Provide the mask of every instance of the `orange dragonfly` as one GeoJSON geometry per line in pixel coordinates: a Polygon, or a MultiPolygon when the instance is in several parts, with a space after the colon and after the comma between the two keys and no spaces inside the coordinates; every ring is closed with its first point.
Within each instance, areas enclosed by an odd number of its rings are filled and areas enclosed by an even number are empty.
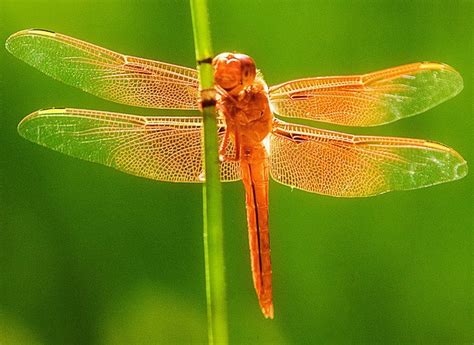
{"type": "MultiPolygon", "coordinates": [[[[221,181],[228,182],[242,179],[245,187],[248,229],[254,287],[264,316],[273,319],[273,311],[268,213],[268,181],[270,176],[276,181],[288,186],[310,192],[339,197],[367,197],[395,190],[410,190],[459,179],[467,174],[467,164],[461,155],[447,146],[426,140],[390,137],[352,135],[284,122],[273,115],[306,119],[348,126],[374,126],[388,123],[423,112],[454,96],[463,89],[462,77],[452,68],[444,64],[430,62],[414,63],[362,75],[308,78],[286,82],[269,88],[251,58],[244,54],[224,53],[214,58],[221,165],[221,181]]],[[[91,110],[53,109],[35,111],[23,119],[18,126],[19,133],[27,139],[68,155],[113,167],[130,174],[167,182],[202,182],[202,117],[147,117],[91,110]]],[[[6,48],[14,55],[54,78],[108,100],[139,107],[198,110],[200,105],[197,70],[189,68],[120,54],[61,34],[43,30],[26,30],[14,34],[6,41],[6,48]]]]}

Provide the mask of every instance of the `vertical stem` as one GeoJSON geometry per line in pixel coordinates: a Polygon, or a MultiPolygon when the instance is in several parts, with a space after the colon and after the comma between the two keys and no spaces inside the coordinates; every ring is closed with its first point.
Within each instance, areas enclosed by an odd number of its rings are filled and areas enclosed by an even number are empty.
{"type": "Polygon", "coordinates": [[[211,64],[213,55],[206,0],[190,0],[195,46],[195,50],[198,69],[201,93],[201,99],[204,127],[204,163],[205,181],[203,189],[203,207],[204,231],[203,236],[204,244],[208,325],[208,336],[209,344],[228,344],[226,301],[222,220],[222,205],[220,175],[220,167],[218,157],[217,122],[215,112],[215,97],[213,69],[211,64]]]}

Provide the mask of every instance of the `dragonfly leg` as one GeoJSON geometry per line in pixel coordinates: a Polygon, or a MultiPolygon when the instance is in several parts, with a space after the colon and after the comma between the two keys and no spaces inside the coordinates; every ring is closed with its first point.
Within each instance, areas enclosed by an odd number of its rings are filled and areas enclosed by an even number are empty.
{"type": "Polygon", "coordinates": [[[238,134],[236,133],[234,137],[234,141],[235,153],[234,157],[227,155],[227,149],[229,145],[230,141],[230,131],[226,130],[223,141],[221,142],[219,150],[219,161],[222,162],[228,162],[239,161],[240,159],[240,150],[241,150],[238,138],[239,138],[238,134]]]}

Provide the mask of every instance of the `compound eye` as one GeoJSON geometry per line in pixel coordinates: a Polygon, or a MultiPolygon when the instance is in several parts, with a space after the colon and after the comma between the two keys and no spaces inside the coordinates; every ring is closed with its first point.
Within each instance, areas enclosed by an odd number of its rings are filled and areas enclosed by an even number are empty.
{"type": "Polygon", "coordinates": [[[246,55],[242,54],[235,54],[235,58],[237,58],[240,62],[241,66],[242,84],[246,86],[250,85],[254,82],[256,75],[256,68],[255,63],[252,58],[246,55]]]}
{"type": "Polygon", "coordinates": [[[215,69],[218,65],[226,64],[231,58],[230,53],[221,53],[214,57],[212,61],[212,65],[215,69]]]}

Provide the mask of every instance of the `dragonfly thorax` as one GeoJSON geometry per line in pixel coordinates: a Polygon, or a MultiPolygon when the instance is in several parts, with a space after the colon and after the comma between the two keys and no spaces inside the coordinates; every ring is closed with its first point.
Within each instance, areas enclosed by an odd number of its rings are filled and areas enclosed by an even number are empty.
{"type": "Polygon", "coordinates": [[[264,83],[257,79],[253,84],[241,89],[239,93],[234,95],[228,93],[220,94],[217,106],[219,113],[225,118],[227,135],[232,138],[237,151],[243,151],[254,148],[256,146],[261,146],[263,141],[271,131],[272,127],[273,116],[270,108],[268,96],[264,83]]]}

